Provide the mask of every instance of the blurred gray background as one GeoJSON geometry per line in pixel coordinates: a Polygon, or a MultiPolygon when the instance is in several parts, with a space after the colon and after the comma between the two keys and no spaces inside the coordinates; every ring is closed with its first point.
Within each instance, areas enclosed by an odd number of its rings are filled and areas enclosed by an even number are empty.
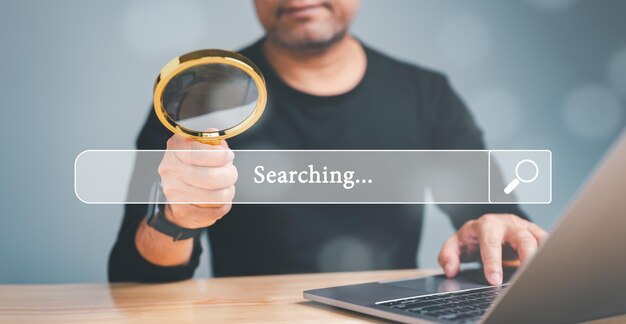
{"type": "MultiPolygon", "coordinates": [[[[133,149],[135,138],[148,113],[153,82],[160,68],[172,57],[200,48],[238,49],[263,35],[250,1],[166,0],[52,1],[0,0],[0,99],[4,125],[0,128],[2,137],[0,256],[0,283],[40,283],[106,281],[106,259],[121,220],[123,206],[82,204],[73,194],[73,161],[85,149],[133,149]]],[[[524,207],[540,225],[551,229],[563,207],[626,123],[626,1],[526,0],[511,1],[411,0],[398,1],[364,0],[353,30],[364,42],[395,57],[445,72],[484,128],[489,147],[499,149],[552,149],[554,162],[553,204],[524,207]]],[[[427,206],[426,226],[419,258],[421,267],[435,267],[439,246],[453,231],[447,219],[433,206],[427,206]]],[[[197,276],[210,275],[205,257],[197,276]]]]}

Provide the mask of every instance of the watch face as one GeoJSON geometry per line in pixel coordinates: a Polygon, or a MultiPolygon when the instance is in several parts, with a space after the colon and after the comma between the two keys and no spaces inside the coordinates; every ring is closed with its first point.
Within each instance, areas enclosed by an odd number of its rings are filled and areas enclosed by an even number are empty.
{"type": "Polygon", "coordinates": [[[156,204],[150,204],[148,207],[146,216],[147,218],[146,220],[148,225],[152,226],[150,227],[154,227],[158,224],[158,220],[157,213],[158,215],[160,209],[158,205],[156,204]]]}
{"type": "Polygon", "coordinates": [[[158,230],[157,226],[158,220],[158,213],[164,209],[160,206],[159,202],[165,200],[159,199],[163,196],[162,192],[162,188],[161,181],[159,180],[153,184],[149,196],[152,202],[152,203],[148,205],[147,214],[147,221],[148,225],[157,229],[158,230]]]}

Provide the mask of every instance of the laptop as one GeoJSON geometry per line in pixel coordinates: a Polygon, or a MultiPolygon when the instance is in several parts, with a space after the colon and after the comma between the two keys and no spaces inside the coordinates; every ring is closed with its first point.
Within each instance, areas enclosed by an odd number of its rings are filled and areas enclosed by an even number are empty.
{"type": "Polygon", "coordinates": [[[482,269],[463,271],[457,278],[447,279],[443,275],[388,281],[374,282],[304,291],[304,298],[317,302],[399,322],[412,323],[440,322],[447,323],[570,323],[626,314],[626,132],[624,132],[565,211],[556,227],[531,260],[515,271],[510,269],[505,270],[505,284],[498,286],[489,286],[482,277],[482,269]]]}

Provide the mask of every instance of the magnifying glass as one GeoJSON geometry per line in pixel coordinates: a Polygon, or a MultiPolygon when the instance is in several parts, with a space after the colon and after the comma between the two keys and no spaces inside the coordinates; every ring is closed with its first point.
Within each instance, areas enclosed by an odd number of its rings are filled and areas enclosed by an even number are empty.
{"type": "Polygon", "coordinates": [[[160,122],[174,133],[203,143],[216,145],[223,139],[229,138],[241,133],[251,127],[260,117],[264,111],[267,99],[267,92],[264,78],[260,70],[251,60],[240,54],[223,50],[210,49],[191,52],[175,58],[162,68],[154,86],[154,108],[160,122]]]}
{"type": "Polygon", "coordinates": [[[508,195],[518,186],[519,186],[521,182],[526,183],[530,183],[536,180],[539,174],[539,170],[538,166],[535,161],[528,159],[524,159],[517,163],[515,170],[516,177],[504,188],[504,193],[508,195]],[[525,164],[529,164],[532,165],[534,169],[534,176],[528,179],[520,176],[519,171],[520,167],[525,164]]]}

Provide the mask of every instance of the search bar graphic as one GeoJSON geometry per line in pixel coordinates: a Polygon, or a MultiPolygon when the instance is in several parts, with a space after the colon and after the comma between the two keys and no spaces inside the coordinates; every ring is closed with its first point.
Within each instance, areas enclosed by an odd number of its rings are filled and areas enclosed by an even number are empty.
{"type": "MultiPolygon", "coordinates": [[[[522,203],[527,204],[547,204],[551,202],[552,174],[551,152],[547,150],[289,150],[233,150],[235,154],[234,164],[239,174],[233,204],[492,204],[522,203]]],[[[166,150],[87,150],[78,155],[75,161],[75,194],[81,201],[91,204],[140,204],[164,202],[150,195],[151,189],[160,179],[157,170],[166,150]]],[[[196,198],[195,200],[165,201],[171,204],[213,204],[230,202],[196,198]]],[[[201,160],[207,160],[216,150],[192,152],[201,160]]]]}

